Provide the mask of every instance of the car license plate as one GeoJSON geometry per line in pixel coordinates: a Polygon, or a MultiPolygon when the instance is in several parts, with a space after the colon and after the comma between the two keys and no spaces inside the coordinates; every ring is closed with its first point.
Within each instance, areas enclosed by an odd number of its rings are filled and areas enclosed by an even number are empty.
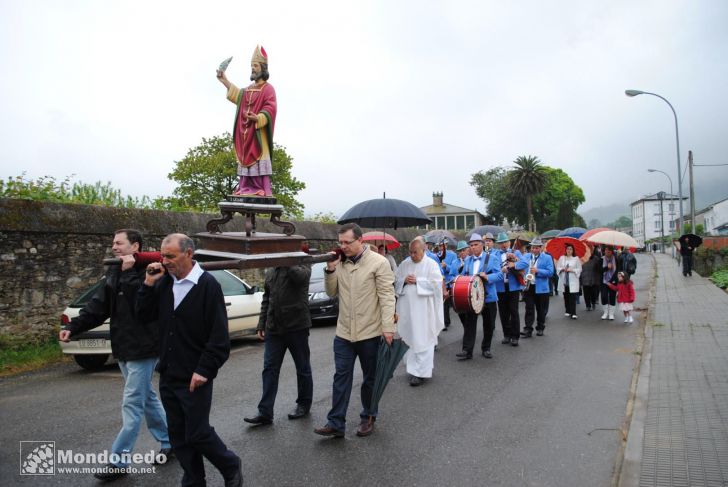
{"type": "Polygon", "coordinates": [[[106,339],[80,339],[79,342],[79,348],[102,348],[106,347],[106,339]]]}

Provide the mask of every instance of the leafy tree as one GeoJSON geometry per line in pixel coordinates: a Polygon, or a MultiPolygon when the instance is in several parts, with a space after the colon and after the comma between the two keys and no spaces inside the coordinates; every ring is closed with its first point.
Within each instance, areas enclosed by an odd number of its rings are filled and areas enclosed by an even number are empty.
{"type": "MultiPolygon", "coordinates": [[[[533,198],[533,215],[537,228],[544,230],[551,228],[564,228],[570,226],[585,226],[583,219],[576,212],[576,208],[585,201],[583,192],[563,170],[543,166],[543,170],[546,176],[546,182],[542,191],[533,198]],[[572,222],[564,227],[555,224],[560,210],[562,214],[561,220],[572,222]]],[[[484,172],[479,172],[472,175],[470,183],[475,189],[478,196],[487,202],[487,214],[499,223],[504,218],[510,221],[522,224],[528,222],[529,218],[524,194],[515,190],[510,181],[509,170],[503,167],[496,167],[484,172]]]]}
{"type": "Polygon", "coordinates": [[[632,227],[632,219],[624,215],[619,217],[614,221],[607,224],[607,227],[612,228],[632,227]]]}
{"type": "Polygon", "coordinates": [[[311,215],[305,217],[305,220],[314,222],[318,222],[328,224],[337,224],[338,217],[331,212],[318,212],[317,214],[311,215]]]}
{"type": "MultiPolygon", "coordinates": [[[[175,168],[167,177],[179,184],[172,198],[166,199],[164,203],[172,207],[188,208],[200,211],[217,211],[217,203],[233,192],[238,182],[237,171],[237,162],[233,145],[232,136],[228,133],[208,138],[203,138],[201,144],[188,150],[186,156],[176,163],[175,168]]],[[[294,198],[298,192],[305,188],[305,184],[291,175],[292,157],[286,153],[285,148],[275,144],[272,156],[273,174],[271,178],[272,189],[275,196],[287,215],[299,218],[303,216],[303,205],[294,198]]]]}
{"type": "Polygon", "coordinates": [[[547,177],[541,162],[536,156],[528,156],[520,156],[513,162],[516,166],[509,174],[509,182],[515,192],[523,194],[525,198],[528,217],[528,230],[533,232],[537,230],[533,214],[533,197],[544,189],[547,181],[547,177]]]}

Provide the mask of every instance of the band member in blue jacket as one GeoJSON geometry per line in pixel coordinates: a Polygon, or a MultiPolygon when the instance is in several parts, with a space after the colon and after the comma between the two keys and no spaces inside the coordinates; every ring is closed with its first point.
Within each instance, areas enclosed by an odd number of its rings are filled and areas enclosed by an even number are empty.
{"type": "Polygon", "coordinates": [[[522,259],[528,266],[526,279],[528,282],[533,275],[531,283],[526,283],[527,289],[524,293],[524,300],[526,304],[526,310],[524,320],[524,330],[519,334],[524,338],[532,337],[534,317],[537,323],[536,328],[538,336],[543,336],[550,292],[549,291],[549,280],[554,273],[553,259],[550,255],[542,252],[543,244],[540,239],[534,239],[530,244],[530,252],[523,255],[522,259]]]}
{"type": "Polygon", "coordinates": [[[450,317],[450,313],[451,301],[449,293],[451,288],[452,282],[457,275],[459,264],[460,263],[456,253],[451,250],[447,249],[447,240],[442,240],[439,245],[439,250],[437,254],[439,266],[444,279],[446,293],[444,296],[443,306],[444,310],[444,320],[445,330],[449,327],[451,322],[450,317]]]}
{"type": "Polygon", "coordinates": [[[511,249],[510,240],[505,232],[500,232],[497,237],[496,242],[500,247],[500,254],[501,270],[504,275],[504,280],[496,283],[498,295],[498,309],[504,337],[501,343],[518,346],[520,326],[520,321],[518,305],[520,292],[523,288],[523,277],[527,273],[528,263],[522,260],[522,255],[520,251],[511,249]]]}
{"type": "MultiPolygon", "coordinates": [[[[482,355],[486,358],[492,358],[491,345],[497,311],[497,294],[495,282],[504,281],[504,276],[501,270],[500,259],[496,252],[485,252],[483,239],[478,233],[473,233],[468,243],[472,254],[465,259],[461,275],[472,276],[477,275],[481,277],[485,286],[485,304],[480,314],[482,315],[484,336],[481,345],[482,355]]],[[[462,352],[455,355],[461,360],[472,359],[477,329],[478,314],[471,312],[467,312],[460,315],[464,330],[462,352]]],[[[493,239],[492,234],[485,235],[491,239],[493,239]]]]}

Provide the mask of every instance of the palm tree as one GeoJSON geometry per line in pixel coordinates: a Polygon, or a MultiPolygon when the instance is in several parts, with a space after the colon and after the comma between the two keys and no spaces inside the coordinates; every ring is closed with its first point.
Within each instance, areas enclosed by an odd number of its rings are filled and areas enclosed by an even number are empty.
{"type": "Polygon", "coordinates": [[[532,232],[536,232],[535,221],[533,216],[532,201],[533,196],[543,191],[547,181],[547,175],[540,161],[537,157],[529,155],[530,156],[520,156],[513,162],[516,166],[509,172],[510,185],[515,194],[524,194],[526,200],[528,219],[528,230],[532,232]]]}

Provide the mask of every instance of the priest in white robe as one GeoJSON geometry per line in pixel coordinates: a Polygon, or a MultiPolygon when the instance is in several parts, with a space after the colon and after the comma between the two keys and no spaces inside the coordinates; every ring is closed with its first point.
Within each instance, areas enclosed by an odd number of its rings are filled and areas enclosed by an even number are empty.
{"type": "Polygon", "coordinates": [[[409,251],[410,257],[404,260],[397,269],[395,276],[395,290],[397,297],[396,309],[398,317],[398,332],[406,344],[410,347],[404,358],[407,372],[411,375],[409,385],[418,386],[431,377],[434,364],[434,351],[440,331],[444,328],[443,299],[443,278],[439,266],[431,259],[425,257],[425,245],[419,238],[410,242],[409,251]]]}

